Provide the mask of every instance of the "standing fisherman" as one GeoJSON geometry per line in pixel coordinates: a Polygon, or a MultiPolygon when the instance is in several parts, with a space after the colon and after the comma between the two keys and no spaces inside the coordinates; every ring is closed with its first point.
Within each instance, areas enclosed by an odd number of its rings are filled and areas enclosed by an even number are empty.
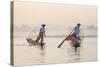
{"type": "Polygon", "coordinates": [[[82,40],[80,38],[80,25],[82,24],[78,23],[76,27],[75,25],[75,27],[69,35],[62,41],[58,47],[59,49],[63,43],[67,40],[72,40],[74,43],[75,45],[76,41],[76,37],[78,40],[82,40]]]}
{"type": "Polygon", "coordinates": [[[41,26],[39,34],[36,40],[36,42],[39,42],[40,38],[42,40],[40,41],[42,46],[44,43],[43,44],[45,32],[45,26],[47,25],[43,24],[41,25],[42,27],[41,26]]]}
{"type": "Polygon", "coordinates": [[[76,37],[79,41],[80,39],[80,25],[82,24],[78,23],[77,26],[76,25],[71,35],[72,36],[76,37]]]}

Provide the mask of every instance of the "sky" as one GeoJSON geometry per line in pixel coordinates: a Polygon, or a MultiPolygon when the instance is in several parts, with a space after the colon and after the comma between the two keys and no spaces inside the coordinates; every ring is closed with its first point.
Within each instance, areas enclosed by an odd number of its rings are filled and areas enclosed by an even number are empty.
{"type": "Polygon", "coordinates": [[[97,23],[97,7],[94,5],[81,5],[65,4],[49,3],[35,2],[29,1],[27,2],[23,1],[25,2],[19,1],[15,1],[14,4],[14,24],[19,26],[23,24],[28,25],[32,27],[33,26],[39,26],[37,25],[45,24],[49,26],[53,26],[51,25],[59,27],[60,26],[72,26],[78,24],[76,23],[81,23],[83,25],[96,25],[97,23]]]}

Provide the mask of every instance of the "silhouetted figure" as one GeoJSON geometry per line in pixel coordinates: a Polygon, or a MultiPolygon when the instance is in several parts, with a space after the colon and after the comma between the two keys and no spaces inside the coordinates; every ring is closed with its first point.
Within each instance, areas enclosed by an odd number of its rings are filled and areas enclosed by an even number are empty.
{"type": "Polygon", "coordinates": [[[75,25],[75,28],[74,28],[72,33],[70,37],[70,38],[72,41],[73,46],[75,47],[75,52],[77,52],[77,48],[80,47],[80,42],[78,41],[82,40],[80,38],[80,25],[82,24],[78,23],[76,27],[75,25]]]}
{"type": "Polygon", "coordinates": [[[45,26],[46,26],[45,24],[40,25],[43,27],[40,28],[40,31],[38,37],[37,37],[36,42],[39,42],[40,41],[42,47],[42,45],[44,45],[43,41],[44,42],[44,35],[45,35],[45,26]],[[41,41],[40,40],[41,40],[41,41]]]}

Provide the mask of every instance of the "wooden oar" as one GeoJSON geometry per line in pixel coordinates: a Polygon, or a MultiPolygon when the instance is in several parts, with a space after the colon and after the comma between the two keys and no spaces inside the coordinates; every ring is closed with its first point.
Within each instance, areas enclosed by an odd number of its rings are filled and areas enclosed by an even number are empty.
{"type": "Polygon", "coordinates": [[[65,38],[60,44],[58,47],[59,49],[61,46],[65,41],[65,38]]]}
{"type": "Polygon", "coordinates": [[[58,47],[59,49],[61,46],[71,34],[73,31],[72,29],[72,32],[62,41],[58,47]]]}

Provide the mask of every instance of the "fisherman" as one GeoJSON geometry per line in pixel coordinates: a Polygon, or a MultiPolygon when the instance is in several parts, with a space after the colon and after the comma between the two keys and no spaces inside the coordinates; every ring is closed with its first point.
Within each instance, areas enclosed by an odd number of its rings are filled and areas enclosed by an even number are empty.
{"type": "Polygon", "coordinates": [[[75,25],[75,27],[73,31],[72,36],[75,36],[79,41],[80,39],[80,28],[81,24],[79,22],[76,27],[75,25]]]}
{"type": "Polygon", "coordinates": [[[71,40],[73,42],[70,44],[73,44],[71,45],[75,47],[75,51],[76,49],[76,48],[80,46],[79,44],[80,43],[76,41],[81,40],[80,37],[80,25],[82,24],[78,23],[76,27],[75,25],[75,27],[69,35],[62,41],[58,47],[59,49],[63,43],[67,40],[71,40]],[[77,45],[76,46],[76,44],[77,44],[77,45]]]}
{"type": "Polygon", "coordinates": [[[42,27],[41,26],[39,34],[36,40],[36,42],[39,42],[40,38],[42,40],[40,41],[42,46],[43,43],[44,45],[43,40],[44,42],[45,30],[45,26],[47,25],[43,24],[41,25],[42,27]]]}

